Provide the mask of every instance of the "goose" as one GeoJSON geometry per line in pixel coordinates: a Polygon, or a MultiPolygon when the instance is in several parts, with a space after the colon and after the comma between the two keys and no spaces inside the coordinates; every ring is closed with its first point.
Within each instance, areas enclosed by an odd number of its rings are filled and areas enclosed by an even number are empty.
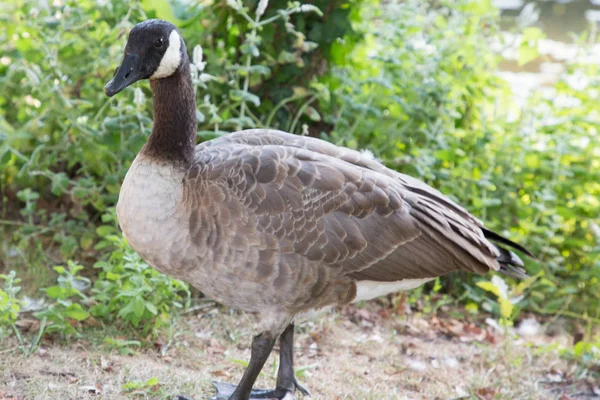
{"type": "Polygon", "coordinates": [[[153,19],[134,25],[128,36],[122,62],[104,88],[106,95],[113,96],[138,80],[149,79],[153,100],[153,125],[151,134],[129,168],[122,185],[117,206],[118,224],[131,247],[156,270],[187,282],[221,304],[258,315],[257,335],[252,339],[250,362],[237,386],[216,382],[217,399],[241,400],[258,399],[294,399],[296,390],[307,396],[309,392],[295,379],[293,360],[294,324],[298,315],[329,307],[338,307],[402,290],[409,290],[454,270],[483,274],[494,270],[519,277],[526,276],[521,259],[509,247],[533,257],[527,249],[485,228],[484,224],[437,190],[416,179],[390,169],[366,153],[344,148],[319,139],[268,129],[252,129],[231,133],[196,145],[196,102],[185,43],[173,23],[153,19]],[[279,337],[280,361],[275,390],[252,389],[255,381],[279,337]]]}

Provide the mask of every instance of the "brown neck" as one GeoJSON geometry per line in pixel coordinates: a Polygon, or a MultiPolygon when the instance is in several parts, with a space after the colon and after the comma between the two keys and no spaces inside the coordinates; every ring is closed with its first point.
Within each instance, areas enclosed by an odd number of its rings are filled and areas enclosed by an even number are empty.
{"type": "Polygon", "coordinates": [[[165,78],[149,80],[153,95],[154,119],[152,133],[142,151],[145,155],[168,162],[179,164],[189,165],[192,161],[195,145],[197,124],[195,95],[191,78],[188,59],[183,50],[182,64],[175,73],[165,78]]]}

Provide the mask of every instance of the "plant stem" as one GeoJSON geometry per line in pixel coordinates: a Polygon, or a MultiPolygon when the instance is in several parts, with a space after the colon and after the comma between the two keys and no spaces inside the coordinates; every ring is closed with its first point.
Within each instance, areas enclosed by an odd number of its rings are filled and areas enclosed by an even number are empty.
{"type": "Polygon", "coordinates": [[[290,133],[294,133],[297,124],[300,118],[306,109],[311,103],[317,99],[317,95],[313,95],[311,98],[300,107],[290,127],[289,131],[290,133]]]}
{"type": "Polygon", "coordinates": [[[259,26],[263,26],[275,21],[282,17],[281,16],[279,13],[278,15],[271,17],[259,23],[260,22],[256,21],[256,25],[259,26]]]}
{"type": "Polygon", "coordinates": [[[307,96],[311,93],[308,93],[300,95],[295,95],[288,98],[286,98],[282,100],[273,108],[266,121],[265,126],[267,128],[271,126],[272,119],[274,118],[278,110],[286,104],[302,98],[307,96]]]}
{"type": "MultiPolygon", "coordinates": [[[[242,9],[239,13],[252,24],[252,28],[250,36],[254,41],[257,35],[257,30],[259,26],[260,15],[256,15],[253,21],[248,14],[242,9]]],[[[250,50],[247,56],[245,65],[246,69],[246,74],[244,78],[243,87],[243,92],[246,93],[248,92],[250,76],[249,70],[251,65],[252,59],[252,54],[250,50]]],[[[240,111],[240,119],[244,119],[246,108],[246,102],[245,97],[242,101],[240,111]]],[[[241,129],[242,127],[237,128],[241,129]]]]}
{"type": "MultiPolygon", "coordinates": [[[[247,72],[246,77],[245,75],[243,86],[243,90],[244,92],[248,92],[249,82],[249,77],[250,73],[248,72],[247,72]]],[[[246,100],[242,99],[241,107],[240,112],[240,118],[242,118],[245,116],[246,100]]],[[[247,55],[246,64],[246,71],[249,71],[248,70],[251,65],[251,60],[252,56],[250,53],[247,55]]],[[[254,33],[254,28],[253,31],[254,33]]]]}

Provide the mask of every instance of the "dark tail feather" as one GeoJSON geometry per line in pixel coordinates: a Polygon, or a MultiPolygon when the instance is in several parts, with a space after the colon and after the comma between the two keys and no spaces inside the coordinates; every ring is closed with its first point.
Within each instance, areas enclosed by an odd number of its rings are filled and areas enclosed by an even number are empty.
{"type": "Polygon", "coordinates": [[[520,279],[524,279],[529,277],[525,271],[523,262],[517,255],[510,251],[504,248],[497,245],[493,245],[498,249],[500,254],[497,258],[497,260],[500,265],[500,272],[513,277],[520,279]]]}
{"type": "MultiPolygon", "coordinates": [[[[513,277],[520,279],[528,278],[529,277],[523,267],[524,267],[523,261],[514,253],[498,245],[493,244],[498,250],[500,254],[497,258],[497,260],[500,265],[500,272],[513,277]]],[[[486,238],[516,249],[522,252],[528,256],[535,259],[536,257],[529,251],[522,246],[507,239],[494,232],[493,232],[484,228],[482,230],[486,238]]]]}
{"type": "Polygon", "coordinates": [[[522,252],[533,259],[537,259],[531,252],[522,246],[516,243],[511,241],[496,233],[485,228],[482,228],[482,232],[484,233],[485,238],[498,242],[518,250],[522,252]]]}

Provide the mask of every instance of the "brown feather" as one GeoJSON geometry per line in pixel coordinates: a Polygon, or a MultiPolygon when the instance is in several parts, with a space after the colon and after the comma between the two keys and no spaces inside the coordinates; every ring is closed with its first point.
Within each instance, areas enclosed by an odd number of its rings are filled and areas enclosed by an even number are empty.
{"type": "MultiPolygon", "coordinates": [[[[162,271],[187,280],[212,297],[228,305],[251,311],[273,310],[289,315],[312,308],[350,301],[356,293],[356,282],[363,280],[390,282],[406,279],[432,278],[457,270],[484,273],[490,270],[517,271],[516,256],[488,242],[482,223],[434,189],[414,179],[391,170],[361,153],[316,139],[269,130],[250,130],[231,134],[196,146],[192,163],[182,177],[183,191],[175,212],[169,216],[171,225],[179,224],[183,229],[173,230],[168,243],[156,234],[153,242],[146,241],[136,249],[162,271]],[[166,257],[157,250],[163,245],[170,247],[166,257]]],[[[165,203],[170,195],[165,193],[165,203]]]]}
{"type": "Polygon", "coordinates": [[[338,279],[394,281],[404,279],[435,277],[456,270],[483,273],[501,268],[496,258],[501,254],[484,236],[481,222],[436,190],[415,179],[388,169],[378,162],[352,150],[341,148],[320,140],[269,130],[249,130],[234,133],[198,146],[197,155],[229,148],[233,154],[246,154],[242,160],[252,160],[252,165],[242,169],[248,173],[260,165],[257,178],[258,188],[249,187],[241,194],[244,204],[259,216],[257,230],[275,234],[279,240],[289,240],[298,255],[318,264],[326,265],[338,272],[338,279]],[[259,188],[263,194],[258,197],[253,193],[259,188]]]}

